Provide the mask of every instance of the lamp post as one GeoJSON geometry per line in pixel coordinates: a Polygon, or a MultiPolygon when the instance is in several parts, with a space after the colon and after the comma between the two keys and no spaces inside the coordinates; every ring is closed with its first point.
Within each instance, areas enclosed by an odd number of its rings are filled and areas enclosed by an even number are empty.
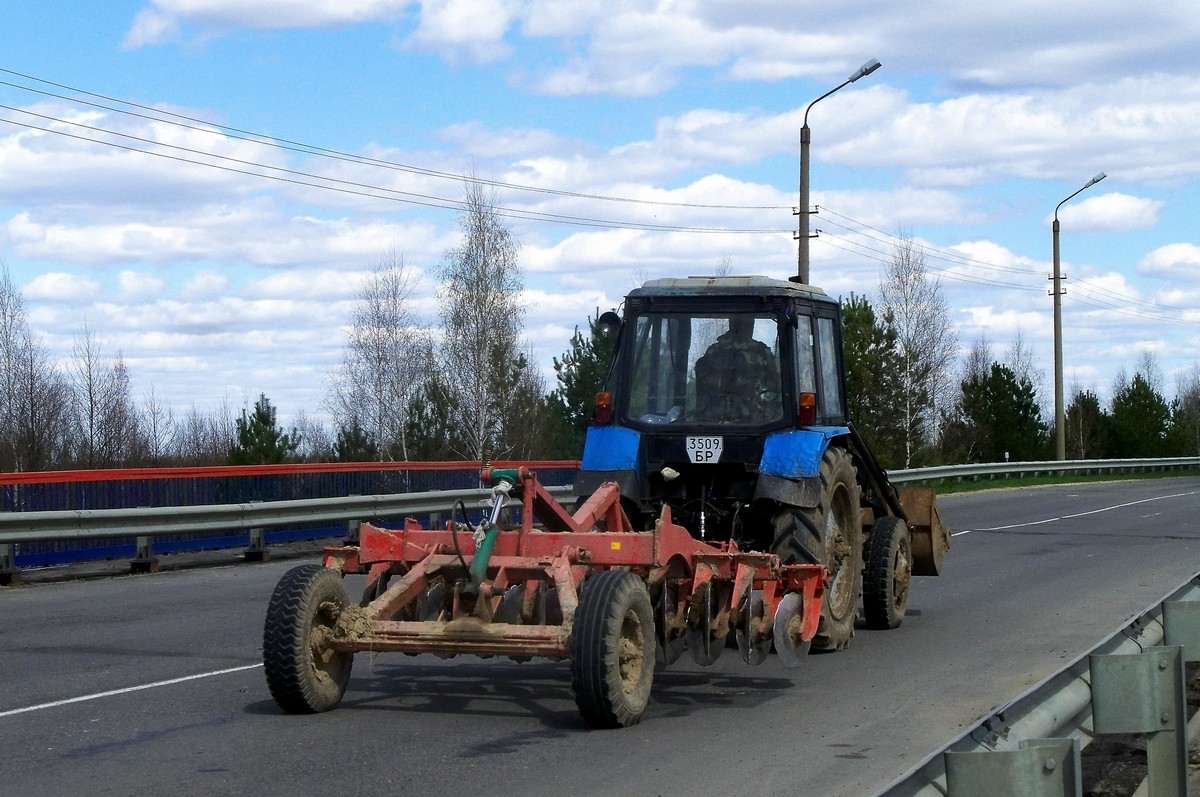
{"type": "Polygon", "coordinates": [[[806,107],[800,132],[800,178],[798,214],[799,222],[798,273],[794,281],[804,284],[809,283],[809,242],[810,238],[809,207],[809,151],[811,139],[811,132],[807,122],[809,112],[816,103],[841,89],[878,69],[881,65],[878,60],[872,59],[861,67],[844,82],[814,100],[806,107]]]}
{"type": "Polygon", "coordinates": [[[1106,174],[1101,172],[1080,188],[1060,202],[1055,209],[1052,226],[1053,287],[1052,291],[1053,299],[1054,366],[1055,372],[1055,433],[1056,459],[1063,462],[1066,458],[1065,432],[1061,305],[1060,247],[1059,243],[1060,223],[1057,215],[1063,204],[1105,178],[1106,174]]]}

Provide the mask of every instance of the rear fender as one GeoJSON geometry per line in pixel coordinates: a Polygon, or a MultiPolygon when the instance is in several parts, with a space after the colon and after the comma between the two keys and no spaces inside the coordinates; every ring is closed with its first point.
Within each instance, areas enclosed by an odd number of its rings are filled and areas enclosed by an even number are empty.
{"type": "Polygon", "coordinates": [[[849,428],[842,426],[810,427],[768,435],[764,443],[763,455],[759,467],[759,473],[791,479],[819,477],[821,461],[830,442],[835,439],[849,435],[849,428]]]}
{"type": "Polygon", "coordinates": [[[765,441],[763,453],[759,466],[759,476],[755,489],[755,499],[767,499],[787,505],[809,508],[819,505],[821,492],[820,463],[831,441],[849,433],[848,427],[811,427],[768,435],[765,441]]]}
{"type": "Polygon", "coordinates": [[[613,481],[619,483],[621,495],[636,502],[640,500],[643,471],[641,451],[641,435],[636,431],[618,426],[591,426],[587,432],[580,470],[575,479],[573,494],[577,497],[588,497],[603,483],[613,481]]]}

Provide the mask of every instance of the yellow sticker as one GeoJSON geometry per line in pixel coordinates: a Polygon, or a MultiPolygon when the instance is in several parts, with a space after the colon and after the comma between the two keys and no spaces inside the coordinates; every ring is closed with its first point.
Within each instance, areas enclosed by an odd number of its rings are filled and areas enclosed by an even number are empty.
{"type": "Polygon", "coordinates": [[[610,542],[611,550],[616,551],[621,549],[621,542],[617,541],[610,542]]]}

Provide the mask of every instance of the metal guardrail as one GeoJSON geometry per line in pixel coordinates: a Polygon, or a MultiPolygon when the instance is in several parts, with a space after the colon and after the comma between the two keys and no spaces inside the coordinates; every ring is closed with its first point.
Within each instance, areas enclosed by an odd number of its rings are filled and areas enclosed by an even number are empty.
{"type": "Polygon", "coordinates": [[[926,467],[913,469],[888,471],[889,478],[896,483],[989,477],[1024,477],[1036,475],[1066,475],[1163,471],[1200,468],[1200,457],[1178,457],[1173,458],[1089,460],[1075,460],[1040,462],[1008,462],[926,467]]]}
{"type": "MultiPolygon", "coordinates": [[[[262,529],[291,525],[342,522],[448,513],[457,501],[462,500],[469,506],[490,499],[491,490],[478,488],[403,494],[357,496],[219,505],[101,510],[78,510],[0,513],[0,583],[11,583],[16,572],[13,547],[18,544],[70,540],[93,540],[137,536],[138,555],[135,561],[151,561],[151,541],[157,537],[183,534],[240,530],[251,532],[250,554],[257,552],[262,559],[262,529]]],[[[573,488],[560,486],[545,488],[557,498],[566,498],[573,488]]]]}
{"type": "Polygon", "coordinates": [[[1188,723],[1184,701],[1183,661],[1200,661],[1200,576],[1199,572],[1168,596],[1140,613],[1107,639],[1014,701],[993,711],[876,795],[880,797],[971,797],[980,793],[1026,797],[1080,794],[1080,752],[1098,735],[1113,733],[1147,733],[1149,797],[1186,795],[1188,723]]]}

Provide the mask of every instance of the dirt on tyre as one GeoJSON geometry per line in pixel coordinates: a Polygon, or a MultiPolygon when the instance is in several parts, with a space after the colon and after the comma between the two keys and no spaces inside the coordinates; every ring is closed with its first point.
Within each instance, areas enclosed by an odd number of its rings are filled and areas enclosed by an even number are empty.
{"type": "Polygon", "coordinates": [[[626,727],[638,723],[649,701],[656,660],[656,642],[653,610],[647,588],[642,579],[627,571],[612,570],[598,573],[585,581],[574,619],[570,643],[572,686],[580,713],[589,725],[596,728],[626,727]]]}
{"type": "Polygon", "coordinates": [[[336,708],[344,693],[351,673],[353,654],[333,650],[330,646],[338,618],[349,601],[340,573],[318,564],[309,564],[291,569],[281,578],[270,599],[264,625],[263,646],[264,669],[269,689],[277,704],[288,713],[299,714],[324,712],[336,708]]]}
{"type": "Polygon", "coordinates": [[[860,491],[851,455],[844,449],[829,447],[823,456],[820,466],[821,493],[818,506],[809,510],[798,510],[806,515],[805,526],[819,534],[818,548],[822,562],[829,571],[830,582],[825,594],[817,633],[812,642],[812,652],[841,650],[846,647],[853,635],[861,589],[863,568],[860,491]]]}
{"type": "Polygon", "coordinates": [[[906,611],[912,574],[912,554],[911,541],[907,526],[902,519],[894,517],[881,517],[873,524],[865,555],[866,561],[863,591],[863,603],[866,622],[869,628],[881,630],[895,629],[901,625],[906,611]]]}

